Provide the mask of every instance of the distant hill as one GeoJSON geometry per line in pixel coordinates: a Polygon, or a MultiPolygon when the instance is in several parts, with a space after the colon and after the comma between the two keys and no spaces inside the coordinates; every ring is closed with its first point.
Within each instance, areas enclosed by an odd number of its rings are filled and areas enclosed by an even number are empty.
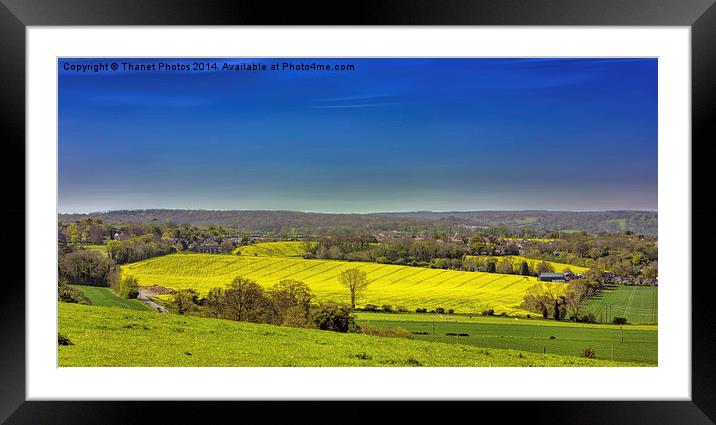
{"type": "Polygon", "coordinates": [[[179,224],[203,225],[216,224],[240,228],[245,231],[286,232],[293,230],[303,233],[343,228],[365,231],[407,230],[416,231],[462,226],[489,227],[504,226],[511,229],[522,229],[603,232],[615,232],[632,231],[636,233],[658,234],[657,211],[610,211],[588,212],[552,211],[484,211],[462,212],[433,212],[429,211],[356,214],[315,213],[290,211],[242,210],[200,210],[150,209],[146,210],[122,210],[84,214],[59,214],[58,219],[62,222],[68,223],[87,217],[101,217],[105,223],[119,224],[124,223],[162,223],[169,221],[179,224]]]}
{"type": "Polygon", "coordinates": [[[584,230],[592,232],[617,232],[632,231],[636,233],[657,234],[658,228],[657,223],[658,213],[654,211],[606,211],[584,212],[534,210],[536,211],[486,211],[464,212],[421,212],[387,213],[386,216],[420,220],[430,220],[453,221],[471,225],[492,227],[502,225],[513,228],[527,228],[571,231],[576,230],[584,230]]]}

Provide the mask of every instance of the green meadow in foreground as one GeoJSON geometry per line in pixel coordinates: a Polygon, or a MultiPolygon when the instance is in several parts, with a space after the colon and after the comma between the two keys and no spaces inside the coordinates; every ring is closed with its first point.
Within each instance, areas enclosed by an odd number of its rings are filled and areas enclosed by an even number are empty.
{"type": "Polygon", "coordinates": [[[224,320],[136,311],[114,307],[90,306],[58,302],[59,331],[71,341],[73,345],[60,345],[58,349],[58,366],[340,366],[639,366],[639,363],[619,362],[488,348],[481,348],[466,344],[452,344],[395,338],[387,338],[364,335],[236,322],[224,320]]]}
{"type": "Polygon", "coordinates": [[[590,300],[586,307],[588,311],[593,312],[599,321],[608,322],[616,316],[622,317],[626,317],[629,323],[654,323],[658,322],[658,287],[644,286],[613,286],[604,289],[590,300]]]}
{"type": "Polygon", "coordinates": [[[419,333],[414,335],[414,339],[438,342],[468,344],[483,347],[512,349],[533,352],[576,356],[587,346],[594,350],[598,359],[612,359],[620,361],[642,362],[656,365],[658,360],[658,331],[656,326],[636,325],[620,326],[588,324],[537,319],[523,319],[492,317],[474,317],[430,314],[415,314],[377,313],[357,312],[358,324],[385,328],[400,327],[419,333]],[[622,342],[622,329],[624,337],[622,342]]]}
{"type": "Polygon", "coordinates": [[[100,287],[81,285],[70,285],[71,287],[80,291],[88,298],[92,305],[101,306],[106,306],[122,308],[140,311],[154,311],[152,309],[142,302],[138,300],[126,299],[114,293],[111,289],[104,287],[100,287]]]}
{"type": "MultiPolygon", "coordinates": [[[[294,279],[307,283],[319,301],[349,302],[349,293],[339,282],[338,275],[346,269],[357,268],[366,272],[371,285],[358,300],[358,307],[367,304],[401,306],[414,311],[417,307],[432,309],[440,307],[458,312],[479,312],[492,308],[498,314],[504,312],[510,315],[525,315],[530,313],[519,308],[528,289],[537,282],[537,278],[515,275],[447,270],[374,263],[280,257],[206,254],[172,254],[125,265],[121,268],[123,276],[137,277],[140,286],[158,285],[174,289],[194,289],[205,295],[212,287],[225,287],[237,276],[242,276],[268,287],[284,279],[294,279]]],[[[543,285],[554,287],[558,291],[564,291],[566,284],[542,282],[543,285]]]]}

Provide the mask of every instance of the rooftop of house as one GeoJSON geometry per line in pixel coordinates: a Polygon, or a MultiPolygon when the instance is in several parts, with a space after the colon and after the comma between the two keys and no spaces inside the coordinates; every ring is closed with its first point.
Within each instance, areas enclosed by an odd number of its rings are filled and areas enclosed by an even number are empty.
{"type": "Polygon", "coordinates": [[[539,277],[547,277],[560,278],[564,277],[564,273],[540,273],[539,277]]]}

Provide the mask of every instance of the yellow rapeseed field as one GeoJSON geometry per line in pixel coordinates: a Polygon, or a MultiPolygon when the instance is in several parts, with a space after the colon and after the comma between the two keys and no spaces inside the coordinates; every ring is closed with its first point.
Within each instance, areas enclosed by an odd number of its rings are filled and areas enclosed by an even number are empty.
{"type": "MultiPolygon", "coordinates": [[[[491,257],[498,262],[504,258],[508,258],[511,262],[515,270],[519,269],[520,265],[523,261],[527,262],[531,270],[535,270],[542,260],[513,255],[514,256],[495,256],[491,257]]],[[[569,269],[573,272],[578,274],[582,274],[588,271],[588,268],[569,264],[545,261],[547,264],[551,265],[555,272],[563,272],[564,270],[569,269]]],[[[467,258],[487,259],[490,256],[467,256],[467,258]]]]}
{"type": "MultiPolygon", "coordinates": [[[[358,300],[357,305],[362,306],[366,304],[402,306],[412,310],[419,308],[433,309],[439,307],[466,313],[480,312],[491,307],[497,314],[524,315],[528,313],[519,307],[528,288],[536,283],[536,278],[513,275],[458,271],[373,263],[262,256],[202,254],[172,254],[122,266],[123,276],[135,276],[141,286],[158,285],[174,289],[192,288],[203,294],[213,287],[225,287],[237,276],[243,276],[268,287],[284,279],[300,280],[310,286],[319,301],[326,300],[349,302],[349,293],[339,284],[338,275],[348,268],[358,268],[366,272],[370,283],[368,289],[358,300]]],[[[564,288],[564,284],[549,284],[564,288]]]]}
{"type": "Polygon", "coordinates": [[[252,245],[241,246],[233,250],[232,254],[235,254],[245,256],[262,256],[285,257],[300,257],[302,258],[305,252],[305,245],[303,242],[295,241],[280,241],[276,242],[265,242],[252,245]]]}

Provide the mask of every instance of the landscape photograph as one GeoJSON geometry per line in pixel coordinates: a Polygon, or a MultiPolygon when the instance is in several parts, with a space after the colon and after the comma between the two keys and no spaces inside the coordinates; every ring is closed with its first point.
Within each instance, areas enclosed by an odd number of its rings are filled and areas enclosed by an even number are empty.
{"type": "Polygon", "coordinates": [[[58,63],[57,366],[68,367],[658,367],[658,60],[654,58],[59,58],[58,63]]]}

